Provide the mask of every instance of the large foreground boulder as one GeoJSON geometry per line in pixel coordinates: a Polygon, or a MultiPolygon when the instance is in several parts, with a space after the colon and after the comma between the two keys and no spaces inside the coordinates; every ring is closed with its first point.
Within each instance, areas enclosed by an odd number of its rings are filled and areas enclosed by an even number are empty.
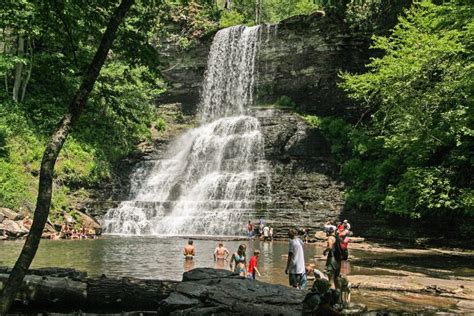
{"type": "Polygon", "coordinates": [[[183,280],[169,297],[162,301],[159,312],[163,314],[178,315],[226,315],[230,314],[237,315],[301,315],[304,300],[307,292],[279,285],[270,284],[243,278],[229,271],[206,268],[198,268],[184,273],[183,280]]]}

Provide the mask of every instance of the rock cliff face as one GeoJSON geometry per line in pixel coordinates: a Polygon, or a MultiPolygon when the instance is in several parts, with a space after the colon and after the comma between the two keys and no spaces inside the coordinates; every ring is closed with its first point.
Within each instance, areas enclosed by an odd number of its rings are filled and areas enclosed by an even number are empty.
{"type": "MultiPolygon", "coordinates": [[[[308,16],[296,16],[281,22],[277,25],[268,25],[261,28],[258,59],[257,103],[272,103],[282,96],[288,96],[303,110],[320,115],[351,115],[352,106],[342,90],[337,87],[339,71],[357,72],[362,70],[369,57],[368,49],[369,39],[361,34],[351,34],[342,21],[333,16],[327,16],[318,12],[308,16]]],[[[163,59],[169,66],[163,73],[168,82],[169,90],[157,101],[165,103],[181,102],[185,111],[193,113],[199,100],[199,93],[213,34],[209,35],[189,50],[181,51],[171,46],[163,52],[163,59]]]]}
{"type": "MultiPolygon", "coordinates": [[[[257,104],[271,103],[284,95],[289,97],[303,110],[321,115],[337,115],[351,113],[351,104],[341,90],[337,88],[338,72],[342,70],[360,71],[368,58],[368,39],[349,33],[342,22],[333,17],[317,13],[309,16],[298,16],[274,25],[261,27],[256,92],[257,104]]],[[[265,159],[267,163],[270,183],[264,179],[259,183],[256,207],[250,215],[256,222],[261,215],[273,226],[276,237],[286,237],[288,227],[309,228],[311,233],[320,229],[325,221],[339,219],[344,202],[343,195],[343,184],[338,181],[336,167],[332,160],[329,146],[318,130],[312,128],[297,114],[290,110],[257,108],[252,110],[260,121],[265,139],[265,159]]],[[[164,52],[164,60],[169,65],[163,72],[169,84],[168,92],[158,100],[160,109],[165,102],[179,102],[185,114],[195,114],[213,33],[185,52],[170,45],[164,52]]],[[[128,192],[126,181],[120,192],[128,192]]],[[[93,214],[101,216],[104,209],[93,214]]],[[[114,199],[121,199],[116,195],[114,199]]]]}
{"type": "MultiPolygon", "coordinates": [[[[254,113],[260,120],[265,140],[265,157],[267,161],[270,175],[270,196],[260,196],[256,210],[255,217],[263,216],[268,224],[273,226],[276,237],[285,237],[289,227],[309,228],[311,233],[321,229],[325,221],[338,219],[344,203],[343,194],[343,184],[337,180],[337,170],[331,158],[329,146],[318,130],[310,127],[298,114],[288,111],[275,109],[271,110],[258,110],[254,113]],[[260,204],[259,201],[267,201],[260,204]]],[[[266,183],[260,183],[259,192],[265,192],[266,183]]]]}

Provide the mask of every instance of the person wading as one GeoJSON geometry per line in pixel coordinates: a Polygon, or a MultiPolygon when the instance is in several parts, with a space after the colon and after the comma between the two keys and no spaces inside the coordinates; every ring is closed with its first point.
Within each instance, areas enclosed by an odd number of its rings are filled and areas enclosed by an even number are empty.
{"type": "Polygon", "coordinates": [[[224,246],[224,243],[221,241],[215,249],[213,255],[214,257],[215,267],[219,269],[225,269],[225,260],[226,262],[230,253],[224,246]]]}
{"type": "Polygon", "coordinates": [[[247,267],[245,250],[246,252],[246,245],[242,244],[241,244],[236,252],[232,255],[230,265],[230,270],[233,270],[234,272],[239,274],[240,276],[245,277],[246,275],[246,269],[247,267]],[[234,270],[233,268],[233,264],[235,264],[234,270]]]}
{"type": "Polygon", "coordinates": [[[305,270],[305,262],[304,257],[303,242],[296,236],[298,232],[294,229],[290,229],[288,233],[289,239],[289,249],[287,263],[285,271],[285,274],[289,275],[289,282],[290,286],[301,289],[305,289],[307,281],[305,270]]]}
{"type": "Polygon", "coordinates": [[[184,255],[186,260],[192,260],[196,254],[194,245],[193,244],[193,240],[188,240],[188,244],[184,247],[183,252],[184,255]]]}
{"type": "Polygon", "coordinates": [[[339,238],[337,229],[336,231],[330,228],[327,233],[328,238],[327,243],[326,249],[323,251],[323,255],[327,255],[326,264],[326,271],[332,288],[335,288],[335,282],[336,278],[340,275],[341,263],[341,251],[339,238]]]}

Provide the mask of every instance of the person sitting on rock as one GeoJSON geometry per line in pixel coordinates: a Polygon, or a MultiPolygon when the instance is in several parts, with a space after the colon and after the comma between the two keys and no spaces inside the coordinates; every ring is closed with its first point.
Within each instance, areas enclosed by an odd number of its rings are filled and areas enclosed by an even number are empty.
{"type": "Polygon", "coordinates": [[[324,233],[326,233],[327,235],[327,233],[330,229],[335,230],[336,230],[336,226],[331,223],[331,221],[327,221],[324,225],[324,230],[323,228],[324,233]]]}

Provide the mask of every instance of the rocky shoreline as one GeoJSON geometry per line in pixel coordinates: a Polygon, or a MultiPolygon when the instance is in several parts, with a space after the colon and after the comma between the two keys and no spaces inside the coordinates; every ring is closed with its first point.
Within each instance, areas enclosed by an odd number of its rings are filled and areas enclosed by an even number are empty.
{"type": "MultiPolygon", "coordinates": [[[[160,315],[303,315],[310,315],[324,304],[324,296],[328,290],[321,291],[304,291],[280,285],[276,285],[240,277],[238,274],[225,270],[219,270],[208,268],[198,268],[184,273],[182,281],[143,280],[130,278],[110,279],[104,276],[97,279],[87,278],[87,274],[70,269],[49,268],[33,270],[26,277],[18,299],[15,302],[12,311],[45,312],[56,312],[71,313],[78,310],[93,313],[110,313],[138,311],[147,311],[156,312],[160,315]]],[[[343,313],[347,315],[359,314],[366,309],[363,305],[353,304],[343,313]]],[[[8,276],[9,269],[0,269],[0,283],[4,283],[8,276]]],[[[326,306],[325,310],[337,311],[326,306]]]]}

